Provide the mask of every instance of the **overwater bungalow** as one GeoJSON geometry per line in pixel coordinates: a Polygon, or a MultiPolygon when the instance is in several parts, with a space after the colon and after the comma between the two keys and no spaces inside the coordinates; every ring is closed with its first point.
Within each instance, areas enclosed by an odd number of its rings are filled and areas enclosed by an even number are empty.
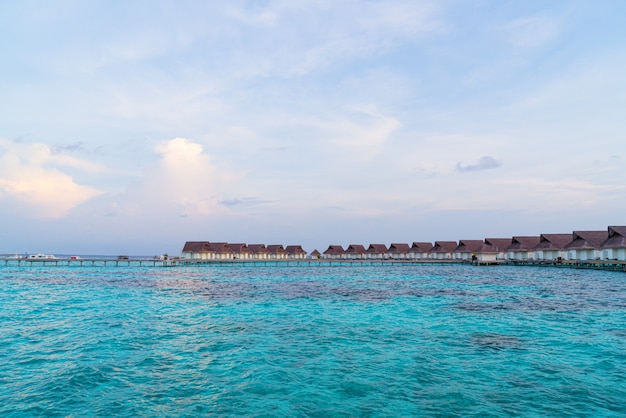
{"type": "Polygon", "coordinates": [[[410,249],[409,245],[405,243],[391,243],[387,253],[391,258],[396,259],[404,259],[409,258],[408,254],[410,249]]]}
{"type": "Polygon", "coordinates": [[[513,236],[511,242],[511,244],[505,248],[505,258],[511,260],[531,260],[535,259],[535,253],[534,251],[540,241],[541,236],[513,236]]]}
{"type": "Polygon", "coordinates": [[[299,245],[289,245],[285,247],[285,249],[288,253],[288,257],[294,259],[302,259],[306,258],[306,251],[299,245]]]}
{"type": "Polygon", "coordinates": [[[366,258],[366,250],[364,246],[359,244],[350,244],[346,249],[344,253],[344,258],[349,259],[362,259],[366,258]]]}
{"type": "Polygon", "coordinates": [[[626,226],[608,226],[608,237],[601,245],[603,259],[626,261],[626,226]]]}
{"type": "Polygon", "coordinates": [[[244,243],[237,243],[233,244],[229,243],[228,245],[233,251],[233,257],[236,259],[244,259],[242,260],[251,259],[252,257],[252,253],[248,246],[244,243]]]}
{"type": "Polygon", "coordinates": [[[257,260],[265,260],[270,258],[270,254],[265,244],[249,244],[248,247],[251,253],[251,258],[257,260]]]}
{"type": "Polygon", "coordinates": [[[287,259],[288,257],[288,253],[282,245],[268,245],[267,248],[269,255],[270,259],[281,260],[287,259]]]}
{"type": "Polygon", "coordinates": [[[571,242],[570,242],[564,247],[567,252],[567,260],[593,260],[600,259],[601,255],[601,245],[608,237],[608,231],[604,230],[605,231],[574,231],[571,242]]]}
{"type": "Polygon", "coordinates": [[[460,240],[457,246],[453,251],[453,258],[459,260],[472,260],[483,244],[483,240],[460,240]]]}
{"type": "Polygon", "coordinates": [[[210,246],[213,253],[214,258],[220,260],[226,260],[234,258],[234,251],[229,247],[228,243],[224,242],[220,242],[216,243],[209,243],[210,246]]]}
{"type": "Polygon", "coordinates": [[[438,259],[452,259],[454,252],[458,245],[456,241],[436,241],[433,247],[429,253],[429,258],[438,259]]]}
{"type": "Polygon", "coordinates": [[[344,258],[344,250],[342,246],[340,245],[330,245],[327,250],[323,252],[323,258],[332,259],[339,259],[344,258]]]}
{"type": "Polygon", "coordinates": [[[413,242],[412,245],[407,254],[408,258],[415,259],[427,259],[430,251],[433,247],[433,244],[429,242],[413,242]]]}
{"type": "Polygon", "coordinates": [[[565,247],[568,244],[572,241],[572,234],[541,234],[539,243],[537,245],[534,250],[536,260],[550,260],[565,259],[567,254],[565,247]]]}
{"type": "Polygon", "coordinates": [[[212,249],[208,241],[187,241],[184,245],[182,252],[182,257],[185,259],[201,259],[205,260],[214,258],[212,249]]]}
{"type": "Polygon", "coordinates": [[[322,255],[317,249],[315,249],[310,253],[311,258],[315,259],[319,259],[323,256],[322,255]]]}
{"type": "Polygon", "coordinates": [[[387,256],[388,252],[388,248],[383,244],[370,244],[367,250],[366,251],[366,258],[371,259],[385,259],[387,256]]]}
{"type": "MultiPolygon", "coordinates": [[[[487,238],[484,240],[484,244],[483,248],[484,250],[483,254],[492,254],[491,249],[495,250],[496,252],[496,260],[505,260],[506,251],[509,246],[512,242],[512,238],[487,238]],[[487,253],[487,248],[490,249],[487,253]]],[[[489,259],[491,257],[486,255],[481,258],[487,258],[483,261],[494,261],[489,259]]],[[[480,255],[478,259],[481,259],[480,255]]]]}

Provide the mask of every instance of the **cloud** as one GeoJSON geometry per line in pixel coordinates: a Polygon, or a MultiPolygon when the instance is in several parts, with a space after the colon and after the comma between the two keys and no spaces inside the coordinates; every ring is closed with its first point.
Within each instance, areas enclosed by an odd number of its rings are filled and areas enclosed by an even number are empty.
{"type": "Polygon", "coordinates": [[[462,162],[458,162],[456,165],[456,170],[460,172],[468,172],[485,170],[497,168],[501,166],[501,163],[497,161],[497,160],[490,156],[484,156],[475,164],[465,164],[462,162]]]}
{"type": "Polygon", "coordinates": [[[97,171],[101,168],[95,164],[72,157],[53,153],[48,145],[40,144],[25,144],[0,140],[0,199],[9,199],[24,213],[35,218],[58,218],[67,215],[72,209],[97,195],[101,194],[100,190],[89,186],[77,184],[72,176],[63,171],[73,168],[85,171],[97,171]]]}
{"type": "Polygon", "coordinates": [[[215,161],[211,155],[205,153],[202,145],[185,138],[176,138],[159,143],[154,149],[159,158],[156,163],[145,167],[140,177],[128,187],[126,193],[113,204],[114,212],[120,216],[177,217],[185,218],[212,215],[223,210],[227,205],[219,203],[224,201],[223,196],[229,193],[242,175],[215,161]]]}
{"type": "Polygon", "coordinates": [[[400,126],[400,122],[397,118],[385,115],[376,109],[369,106],[359,106],[345,119],[326,125],[326,127],[334,145],[340,146],[346,150],[352,158],[358,158],[371,159],[377,155],[382,149],[391,136],[400,126]]]}

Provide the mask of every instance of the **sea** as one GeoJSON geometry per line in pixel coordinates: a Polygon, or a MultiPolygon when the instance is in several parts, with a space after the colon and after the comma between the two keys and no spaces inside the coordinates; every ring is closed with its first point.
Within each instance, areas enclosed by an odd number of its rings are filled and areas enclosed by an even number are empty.
{"type": "Polygon", "coordinates": [[[626,417],[626,273],[582,270],[543,267],[450,265],[318,266],[181,266],[177,267],[0,265],[0,417],[192,417],[213,416],[286,417],[626,417]]]}

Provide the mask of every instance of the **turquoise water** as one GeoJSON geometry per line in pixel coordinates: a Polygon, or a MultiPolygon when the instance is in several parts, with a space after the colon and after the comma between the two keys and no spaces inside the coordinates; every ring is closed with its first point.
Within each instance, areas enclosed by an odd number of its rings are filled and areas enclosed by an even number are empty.
{"type": "Polygon", "coordinates": [[[91,267],[0,267],[0,416],[482,416],[626,416],[626,273],[523,267],[425,266],[409,267],[183,267],[179,268],[91,267]]]}

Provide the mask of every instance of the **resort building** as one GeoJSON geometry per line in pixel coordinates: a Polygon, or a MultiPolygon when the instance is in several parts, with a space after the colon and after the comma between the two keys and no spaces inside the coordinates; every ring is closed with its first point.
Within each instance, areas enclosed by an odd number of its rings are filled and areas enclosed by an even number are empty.
{"type": "Polygon", "coordinates": [[[204,260],[213,258],[213,252],[210,245],[208,241],[189,241],[185,243],[182,252],[182,257],[185,259],[200,259],[204,260]]]}
{"type": "Polygon", "coordinates": [[[233,251],[233,257],[236,259],[250,259],[252,258],[252,254],[250,250],[246,244],[242,243],[238,243],[234,244],[228,244],[228,245],[233,251]]]}
{"type": "Polygon", "coordinates": [[[612,260],[626,261],[626,226],[608,226],[608,237],[601,245],[603,259],[612,260]]]}
{"type": "Polygon", "coordinates": [[[410,248],[408,244],[400,243],[392,243],[389,248],[387,253],[391,258],[396,259],[404,259],[409,258],[408,255],[410,248]]]}
{"type": "Polygon", "coordinates": [[[338,245],[330,245],[327,250],[323,252],[323,258],[332,259],[340,259],[344,258],[344,250],[342,246],[338,245]]]}
{"type": "Polygon", "coordinates": [[[251,258],[257,260],[264,260],[269,259],[270,254],[268,250],[264,244],[249,244],[248,247],[251,253],[251,258]]]}
{"type": "Polygon", "coordinates": [[[388,254],[388,250],[385,244],[370,244],[367,250],[366,251],[366,258],[369,259],[385,259],[388,254]]]}
{"type": "Polygon", "coordinates": [[[532,260],[536,257],[534,251],[540,241],[540,236],[512,236],[511,244],[505,248],[505,258],[509,260],[532,260]]]}
{"type": "Polygon", "coordinates": [[[314,249],[311,253],[311,257],[315,259],[318,259],[322,257],[322,254],[316,249],[314,249]]]}
{"type": "Polygon", "coordinates": [[[344,253],[345,258],[348,259],[354,260],[355,259],[361,259],[366,258],[366,251],[364,246],[359,244],[352,244],[347,247],[347,248],[344,253]]]}
{"type": "Polygon", "coordinates": [[[433,247],[429,253],[429,258],[436,259],[452,259],[454,252],[458,245],[455,241],[436,241],[433,247]]]}
{"type": "Polygon", "coordinates": [[[299,245],[289,245],[285,247],[285,249],[288,253],[288,257],[292,259],[305,259],[307,254],[305,250],[299,245]]]}
{"type": "MultiPolygon", "coordinates": [[[[488,258],[489,260],[485,259],[484,261],[494,261],[489,259],[492,256],[485,256],[488,254],[492,254],[492,250],[496,252],[495,260],[504,260],[506,257],[506,253],[507,249],[512,243],[512,238],[486,238],[483,245],[482,254],[486,254],[483,258],[488,258]]],[[[479,254],[479,260],[481,260],[481,257],[479,254]]]]}
{"type": "Polygon", "coordinates": [[[268,245],[267,248],[269,255],[270,259],[274,260],[278,260],[287,259],[288,257],[288,253],[284,248],[282,245],[268,245]]]}
{"type": "Polygon", "coordinates": [[[413,242],[411,247],[408,253],[408,258],[415,259],[427,259],[430,251],[433,248],[433,244],[429,242],[413,242]]]}
{"type": "Polygon", "coordinates": [[[213,252],[213,255],[215,259],[223,260],[232,259],[234,258],[234,251],[229,247],[228,243],[224,242],[220,242],[218,243],[210,243],[210,246],[213,252]]]}
{"type": "Polygon", "coordinates": [[[552,260],[565,259],[567,254],[565,247],[568,244],[572,241],[572,234],[541,234],[539,243],[537,245],[534,250],[536,260],[552,260]]]}
{"type": "Polygon", "coordinates": [[[565,246],[565,250],[567,251],[567,260],[581,260],[583,261],[601,259],[601,245],[608,237],[608,232],[606,231],[574,231],[572,241],[565,246]]]}
{"type": "Polygon", "coordinates": [[[478,254],[476,254],[483,245],[483,240],[460,240],[453,253],[453,258],[459,260],[471,260],[478,254]]]}
{"type": "Polygon", "coordinates": [[[481,246],[476,253],[476,260],[480,262],[496,262],[499,258],[499,254],[497,249],[493,245],[483,242],[481,246]]]}

